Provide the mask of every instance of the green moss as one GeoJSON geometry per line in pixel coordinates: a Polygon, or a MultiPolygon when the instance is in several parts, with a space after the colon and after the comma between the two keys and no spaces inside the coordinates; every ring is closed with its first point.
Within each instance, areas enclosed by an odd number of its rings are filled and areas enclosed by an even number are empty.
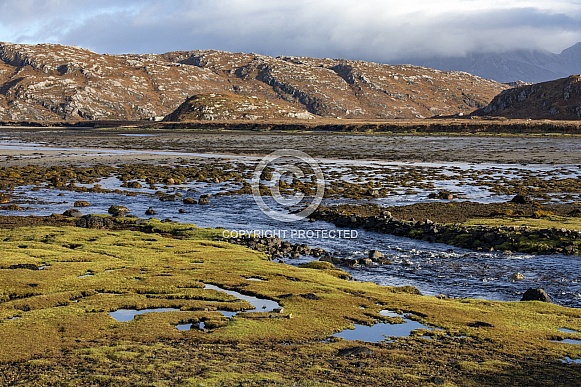
{"type": "MultiPolygon", "coordinates": [[[[489,362],[498,358],[581,357],[581,349],[550,341],[564,325],[581,332],[581,311],[544,303],[497,302],[481,300],[444,300],[419,295],[412,287],[386,287],[338,278],[338,270],[328,263],[316,262],[300,268],[270,261],[263,255],[236,245],[208,239],[220,234],[220,230],[203,230],[191,225],[170,224],[154,221],[143,227],[149,232],[43,227],[0,230],[0,248],[3,252],[0,268],[0,367],[6,376],[18,364],[34,359],[34,366],[22,375],[84,362],[99,371],[82,381],[94,383],[127,383],[130,375],[140,375],[147,380],[213,380],[217,384],[234,385],[240,382],[272,384],[301,380],[322,383],[350,371],[349,360],[336,356],[338,350],[352,344],[339,340],[324,345],[320,341],[356,322],[370,324],[382,320],[379,310],[390,309],[421,316],[422,323],[443,328],[432,344],[419,336],[395,342],[398,351],[378,349],[381,357],[359,360],[368,363],[367,374],[349,373],[361,384],[384,379],[426,381],[425,372],[431,363],[417,356],[428,348],[439,353],[435,359],[455,359],[462,353],[466,375],[473,372],[480,356],[489,362]],[[247,294],[278,301],[285,310],[281,313],[240,313],[230,321],[217,311],[249,308],[247,303],[221,292],[202,289],[205,282],[247,294]],[[117,322],[108,315],[110,311],[125,308],[143,308],[178,307],[180,312],[142,314],[130,322],[117,322]],[[175,324],[204,321],[206,331],[177,331],[175,324]],[[47,265],[44,270],[10,269],[11,264],[47,265]],[[484,329],[469,326],[475,321],[491,322],[493,327],[484,329]],[[154,359],[160,359],[153,379],[146,378],[154,359]],[[335,357],[336,366],[332,366],[323,359],[335,357]],[[10,369],[1,368],[4,362],[13,362],[10,369]],[[75,249],[68,248],[72,242],[83,246],[75,249]],[[247,281],[252,276],[263,281],[247,281]],[[114,368],[124,371],[115,375],[114,368]],[[302,297],[308,293],[317,297],[302,297]],[[28,248],[19,248],[25,242],[28,248]]],[[[47,385],[61,380],[52,371],[36,378],[47,385]]],[[[479,367],[484,373],[504,367],[503,363],[492,362],[479,367]]],[[[72,372],[67,377],[70,384],[79,383],[72,372]]]]}

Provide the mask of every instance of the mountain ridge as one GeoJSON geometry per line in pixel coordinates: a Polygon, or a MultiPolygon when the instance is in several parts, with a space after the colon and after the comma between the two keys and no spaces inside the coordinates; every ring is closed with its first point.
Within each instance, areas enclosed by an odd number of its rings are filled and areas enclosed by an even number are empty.
{"type": "Polygon", "coordinates": [[[538,83],[567,77],[571,75],[581,73],[581,41],[572,46],[565,49],[560,53],[556,54],[546,50],[514,50],[501,53],[484,53],[470,52],[463,56],[447,56],[419,59],[421,58],[402,58],[399,62],[439,69],[443,71],[463,71],[502,83],[521,81],[532,83],[538,83]]]}
{"type": "Polygon", "coordinates": [[[488,106],[473,113],[474,116],[497,116],[515,119],[540,119],[563,120],[581,120],[581,75],[574,75],[569,77],[556,80],[529,85],[525,85],[506,90],[494,98],[488,106]]]}
{"type": "Polygon", "coordinates": [[[369,119],[417,118],[445,115],[467,114],[483,106],[508,86],[462,72],[447,72],[408,65],[389,65],[360,61],[298,57],[269,57],[264,55],[210,50],[179,51],[162,54],[126,54],[116,55],[100,54],[78,47],[49,44],[32,45],[0,43],[0,121],[160,120],[170,114],[192,97],[203,111],[200,100],[213,104],[212,114],[204,115],[205,119],[269,119],[276,118],[305,119],[319,117],[369,119]],[[249,114],[237,116],[236,109],[248,108],[249,114]],[[223,102],[217,102],[212,94],[221,96],[223,102]]]}

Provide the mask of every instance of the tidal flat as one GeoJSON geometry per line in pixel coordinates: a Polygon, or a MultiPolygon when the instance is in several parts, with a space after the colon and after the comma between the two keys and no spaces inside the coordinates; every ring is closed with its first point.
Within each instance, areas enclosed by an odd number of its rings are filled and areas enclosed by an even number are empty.
{"type": "MultiPolygon", "coordinates": [[[[327,241],[323,247],[344,258],[360,260],[377,247],[393,261],[388,265],[350,268],[299,257],[274,259],[263,252],[228,243],[223,231],[241,228],[280,227],[261,218],[248,190],[254,164],[273,149],[288,148],[306,151],[321,163],[327,183],[325,205],[347,205],[359,215],[390,216],[421,222],[464,223],[481,227],[526,227],[579,232],[581,138],[574,136],[460,136],[322,133],[263,133],[220,131],[101,129],[4,129],[0,155],[0,198],[4,216],[0,222],[0,385],[321,385],[575,385],[581,375],[581,347],[574,343],[581,338],[581,309],[574,308],[579,299],[576,254],[545,255],[470,250],[362,230],[360,241],[327,241]],[[408,335],[367,342],[363,336],[354,342],[337,337],[342,331],[362,326],[401,324],[411,321],[419,327],[408,335]],[[527,287],[549,286],[557,303],[517,302],[527,287]],[[80,216],[98,213],[108,226],[99,229],[76,227],[80,216]],[[276,308],[257,308],[235,294],[275,303],[276,308]],[[137,217],[105,215],[112,205],[124,207],[137,217]],[[110,313],[127,310],[138,312],[130,321],[117,321],[110,313]],[[532,202],[518,205],[509,202],[519,193],[532,202]],[[523,280],[510,279],[521,266],[526,269],[523,280]],[[210,197],[208,205],[196,204],[204,194],[210,197]]],[[[308,178],[303,181],[290,181],[280,189],[312,194],[314,187],[308,178]]],[[[332,224],[308,219],[299,226],[329,230],[332,224]]]]}

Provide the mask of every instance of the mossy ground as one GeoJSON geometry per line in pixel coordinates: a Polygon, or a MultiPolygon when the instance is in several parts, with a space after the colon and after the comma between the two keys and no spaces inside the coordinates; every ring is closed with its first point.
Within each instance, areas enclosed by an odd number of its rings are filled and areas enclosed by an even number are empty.
{"type": "Polygon", "coordinates": [[[153,221],[129,230],[92,230],[73,227],[28,227],[0,230],[0,384],[32,385],[314,385],[426,385],[443,382],[449,385],[541,385],[552,381],[552,385],[577,383],[581,374],[580,366],[561,363],[560,359],[581,357],[581,346],[553,341],[565,338],[581,338],[581,333],[563,333],[559,327],[581,331],[581,310],[537,302],[520,303],[465,299],[441,299],[413,294],[406,288],[387,287],[341,279],[330,266],[299,268],[267,260],[262,254],[217,240],[221,231],[153,221]],[[378,344],[364,344],[326,338],[354,323],[370,324],[387,319],[378,313],[382,308],[410,313],[423,323],[443,329],[430,333],[432,340],[419,335],[378,344]],[[230,321],[217,311],[248,309],[248,303],[221,292],[202,289],[208,283],[279,302],[285,309],[282,313],[240,313],[230,321]],[[179,307],[180,312],[142,314],[130,322],[117,322],[108,313],[119,308],[179,307]],[[342,356],[339,350],[359,345],[372,349],[370,355],[342,356]],[[204,321],[208,330],[177,331],[175,324],[204,321]],[[478,327],[477,321],[489,323],[492,327],[478,327]]]}

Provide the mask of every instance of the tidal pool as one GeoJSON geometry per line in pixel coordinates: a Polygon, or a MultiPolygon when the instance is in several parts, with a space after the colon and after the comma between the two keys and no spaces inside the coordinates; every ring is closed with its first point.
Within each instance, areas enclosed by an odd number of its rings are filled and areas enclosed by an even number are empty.
{"type": "MultiPolygon", "coordinates": [[[[281,306],[277,302],[252,296],[244,295],[238,292],[224,289],[215,285],[207,284],[203,289],[219,291],[246,301],[252,305],[255,308],[241,311],[250,313],[257,312],[270,312],[282,310],[281,306]]],[[[119,322],[127,322],[133,320],[135,316],[150,313],[176,312],[180,312],[181,310],[177,308],[152,308],[143,310],[131,309],[119,309],[108,314],[119,322]]],[[[179,324],[175,327],[181,331],[189,330],[195,328],[204,330],[204,322],[197,324],[188,323],[186,324],[179,324]]],[[[237,312],[222,310],[217,310],[228,318],[232,318],[241,312],[237,312]]]]}
{"type": "Polygon", "coordinates": [[[416,321],[405,318],[404,316],[388,310],[380,312],[381,315],[392,317],[399,317],[403,318],[404,322],[399,324],[383,323],[378,323],[371,326],[356,324],[354,329],[348,329],[334,335],[332,336],[348,340],[369,342],[372,343],[378,343],[393,337],[404,337],[409,336],[414,331],[418,329],[434,330],[435,328],[427,326],[416,321]]]}

